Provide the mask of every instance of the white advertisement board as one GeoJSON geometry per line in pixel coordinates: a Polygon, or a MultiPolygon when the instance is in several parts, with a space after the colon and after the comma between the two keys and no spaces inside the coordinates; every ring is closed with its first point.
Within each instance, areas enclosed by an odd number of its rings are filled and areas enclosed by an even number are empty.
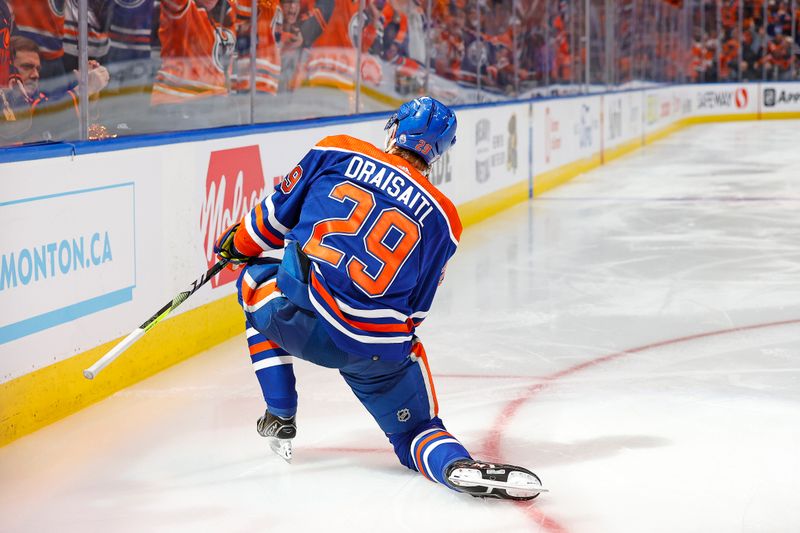
{"type": "Polygon", "coordinates": [[[434,166],[431,175],[431,181],[447,194],[456,205],[478,198],[528,179],[529,104],[495,106],[464,110],[458,113],[458,126],[457,143],[453,150],[434,166]]]}
{"type": "Polygon", "coordinates": [[[800,83],[761,83],[761,111],[766,114],[777,112],[800,112],[800,83]]]}
{"type": "Polygon", "coordinates": [[[3,311],[0,321],[0,345],[132,300],[132,293],[135,286],[135,243],[134,182],[93,188],[70,190],[36,197],[22,198],[0,204],[4,225],[17,231],[5,231],[0,239],[0,307],[3,311]]]}
{"type": "Polygon", "coordinates": [[[601,148],[600,107],[601,96],[591,96],[548,100],[534,104],[534,151],[533,155],[534,172],[538,174],[599,153],[601,148]]]}
{"type": "MultiPolygon", "coordinates": [[[[269,192],[318,140],[328,135],[349,134],[382,147],[385,118],[113,151],[2,164],[4,189],[0,201],[0,224],[6,229],[0,236],[0,383],[126,335],[214,262],[213,239],[269,192]]],[[[434,166],[429,179],[458,206],[529,179],[531,164],[536,175],[597,155],[603,150],[658,131],[686,117],[757,113],[800,111],[800,85],[787,83],[672,86],[645,90],[458,109],[459,128],[456,147],[434,166]]],[[[226,272],[202,289],[180,308],[181,313],[234,293],[233,274],[226,272]]]]}
{"type": "Polygon", "coordinates": [[[643,125],[645,133],[653,133],[673,124],[688,114],[692,104],[688,100],[686,94],[681,87],[663,87],[665,88],[648,89],[642,92],[644,114],[643,119],[643,125]]]}
{"type": "MultiPolygon", "coordinates": [[[[348,134],[382,146],[384,119],[92,154],[3,164],[3,179],[9,184],[0,203],[0,225],[15,229],[0,235],[0,383],[89,349],[129,333],[215,261],[212,248],[215,237],[263,198],[318,140],[330,135],[348,134]]],[[[430,178],[458,205],[527,178],[527,105],[468,109],[461,112],[457,148],[437,165],[430,178]]],[[[185,312],[235,292],[235,274],[226,270],[193,296],[175,314],[185,312]]]]}
{"type": "Polygon", "coordinates": [[[642,96],[640,91],[627,91],[629,92],[607,94],[602,97],[603,105],[603,145],[605,149],[613,148],[620,145],[641,137],[642,133],[642,96]]]}
{"type": "Polygon", "coordinates": [[[690,86],[694,115],[701,116],[710,116],[754,113],[758,113],[758,94],[757,85],[747,84],[720,84],[712,85],[704,85],[690,86]]]}
{"type": "Polygon", "coordinates": [[[134,329],[169,298],[163,275],[169,260],[162,235],[167,232],[161,210],[162,176],[154,149],[134,149],[86,155],[74,158],[55,158],[2,164],[4,185],[0,211],[0,225],[13,229],[0,233],[0,383],[102,344],[134,329]]]}

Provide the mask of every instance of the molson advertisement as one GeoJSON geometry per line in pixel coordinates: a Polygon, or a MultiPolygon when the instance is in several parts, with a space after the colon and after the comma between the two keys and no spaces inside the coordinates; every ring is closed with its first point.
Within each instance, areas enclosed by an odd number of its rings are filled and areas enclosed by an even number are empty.
{"type": "MultiPolygon", "coordinates": [[[[258,144],[223,150],[211,151],[205,183],[205,196],[201,206],[200,231],[202,235],[206,262],[209,269],[217,260],[213,248],[216,238],[229,226],[239,221],[265,196],[272,191],[273,185],[266,185],[258,144]]],[[[234,281],[239,273],[226,269],[210,281],[214,288],[234,281]]]]}

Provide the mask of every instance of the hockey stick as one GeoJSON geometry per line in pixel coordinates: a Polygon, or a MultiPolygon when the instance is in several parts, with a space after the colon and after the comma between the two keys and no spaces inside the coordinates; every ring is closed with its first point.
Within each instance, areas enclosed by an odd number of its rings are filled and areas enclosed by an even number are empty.
{"type": "Polygon", "coordinates": [[[221,259],[205,273],[191,284],[191,288],[178,294],[138,328],[131,333],[89,368],[83,371],[84,378],[91,380],[104,368],[113,361],[147,332],[180,305],[201,287],[223,269],[229,261],[228,259],[221,259]]]}

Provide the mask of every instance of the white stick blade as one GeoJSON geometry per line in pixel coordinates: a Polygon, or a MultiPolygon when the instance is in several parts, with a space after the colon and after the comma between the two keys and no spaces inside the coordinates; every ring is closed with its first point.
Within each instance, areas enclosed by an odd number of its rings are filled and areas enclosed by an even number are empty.
{"type": "Polygon", "coordinates": [[[84,370],[83,374],[86,379],[92,379],[104,368],[119,356],[124,351],[137,341],[145,333],[145,329],[137,328],[124,339],[115,346],[107,353],[86,370],[84,370]]]}

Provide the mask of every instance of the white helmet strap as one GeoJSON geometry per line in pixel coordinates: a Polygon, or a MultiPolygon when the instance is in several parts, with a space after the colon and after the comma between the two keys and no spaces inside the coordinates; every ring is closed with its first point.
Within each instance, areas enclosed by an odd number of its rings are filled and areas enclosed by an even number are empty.
{"type": "Polygon", "coordinates": [[[396,144],[395,134],[399,124],[395,123],[387,129],[384,144],[384,151],[387,152],[396,144]]]}

